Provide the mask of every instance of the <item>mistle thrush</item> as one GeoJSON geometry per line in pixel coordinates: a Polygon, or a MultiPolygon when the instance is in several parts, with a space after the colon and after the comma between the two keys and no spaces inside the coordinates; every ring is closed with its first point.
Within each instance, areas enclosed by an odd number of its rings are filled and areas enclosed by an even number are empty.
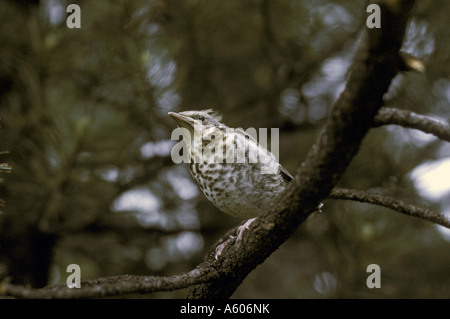
{"type": "Polygon", "coordinates": [[[221,117],[211,110],[189,111],[177,113],[169,112],[170,116],[177,122],[178,126],[185,129],[183,136],[187,149],[190,154],[190,170],[193,178],[204,194],[215,206],[225,213],[239,218],[251,218],[262,214],[268,210],[271,204],[293,178],[289,172],[281,166],[275,156],[263,147],[252,137],[241,129],[231,129],[221,122],[221,117]],[[208,149],[213,143],[217,150],[210,153],[208,149]],[[244,154],[244,160],[238,158],[239,154],[244,154]],[[194,135],[198,138],[195,141],[194,135]]]}

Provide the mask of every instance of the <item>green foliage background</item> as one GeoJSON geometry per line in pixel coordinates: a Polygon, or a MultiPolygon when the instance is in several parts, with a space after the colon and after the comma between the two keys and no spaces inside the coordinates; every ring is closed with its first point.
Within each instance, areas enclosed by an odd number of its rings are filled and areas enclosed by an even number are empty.
{"type": "MultiPolygon", "coordinates": [[[[239,221],[223,214],[210,204],[191,181],[187,165],[174,165],[170,158],[170,135],[175,124],[167,115],[167,111],[212,108],[223,113],[225,123],[232,127],[280,127],[280,161],[289,171],[294,172],[314,142],[329,109],[345,85],[345,78],[367,14],[365,1],[254,0],[238,1],[187,0],[75,1],[81,8],[82,29],[68,29],[65,24],[67,0],[0,1],[0,152],[0,162],[8,162],[14,172],[1,175],[0,196],[5,202],[0,219],[0,279],[8,276],[16,283],[38,286],[65,282],[67,265],[73,263],[81,265],[83,279],[120,274],[170,275],[185,272],[196,266],[212,243],[239,221]]],[[[327,200],[322,214],[313,216],[277,251],[245,280],[233,297],[250,298],[450,298],[450,242],[441,229],[430,223],[364,204],[327,200]],[[366,266],[374,263],[381,266],[382,289],[368,289],[366,266]]],[[[410,174],[419,164],[449,158],[450,148],[446,143],[403,128],[384,127],[371,130],[342,181],[341,186],[385,193],[408,202],[441,211],[448,210],[450,193],[433,200],[418,193],[410,174]]],[[[418,1],[404,49],[424,60],[427,70],[425,74],[410,73],[398,75],[386,97],[386,105],[447,119],[450,99],[450,29],[448,25],[449,1],[418,1]]],[[[185,291],[151,294],[153,298],[184,297],[185,291]]]]}

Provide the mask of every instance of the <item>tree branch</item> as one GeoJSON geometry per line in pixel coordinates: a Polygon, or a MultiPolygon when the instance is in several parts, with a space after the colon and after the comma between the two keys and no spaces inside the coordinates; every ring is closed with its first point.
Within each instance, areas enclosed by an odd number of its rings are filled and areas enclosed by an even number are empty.
{"type": "Polygon", "coordinates": [[[395,199],[391,197],[380,194],[369,193],[359,190],[335,188],[331,192],[329,197],[333,199],[350,200],[378,205],[395,210],[406,215],[415,217],[435,223],[447,228],[450,229],[450,219],[443,215],[431,210],[418,207],[414,205],[408,204],[400,200],[395,199]]]}
{"type": "Polygon", "coordinates": [[[203,269],[197,267],[189,272],[184,274],[167,277],[145,276],[140,276],[128,275],[105,277],[87,281],[81,282],[81,288],[69,288],[65,285],[60,285],[52,286],[36,289],[5,283],[0,284],[0,296],[11,296],[21,298],[31,298],[35,299],[48,298],[68,299],[69,298],[97,298],[134,293],[148,293],[158,291],[172,291],[209,281],[217,277],[217,273],[211,268],[203,269]]]}
{"type": "Polygon", "coordinates": [[[341,178],[353,157],[357,152],[364,137],[373,124],[374,118],[383,104],[383,97],[396,74],[405,67],[399,53],[403,40],[409,13],[414,3],[410,0],[377,1],[381,8],[381,18],[384,26],[380,29],[367,29],[356,53],[346,87],[332,109],[321,134],[297,172],[294,179],[281,195],[275,206],[271,207],[267,213],[256,219],[245,233],[242,239],[243,244],[238,247],[229,245],[222,251],[222,257],[219,262],[214,262],[208,255],[204,263],[205,266],[213,264],[220,273],[220,278],[194,287],[187,296],[193,298],[226,298],[232,295],[235,290],[249,273],[275,251],[306,219],[316,208],[320,201],[326,198],[341,178]]]}
{"type": "Polygon", "coordinates": [[[383,107],[379,111],[374,120],[374,126],[378,126],[394,124],[409,128],[420,130],[426,133],[432,134],[439,138],[448,142],[450,142],[450,125],[447,124],[423,115],[418,114],[409,111],[396,109],[395,108],[383,107]]]}

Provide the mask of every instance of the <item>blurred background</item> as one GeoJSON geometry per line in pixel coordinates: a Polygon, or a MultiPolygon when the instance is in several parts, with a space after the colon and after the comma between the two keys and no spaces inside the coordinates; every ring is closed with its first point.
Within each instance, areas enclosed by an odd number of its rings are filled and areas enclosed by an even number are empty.
{"type": "MultiPolygon", "coordinates": [[[[8,163],[13,172],[0,174],[0,279],[9,278],[15,283],[34,287],[67,282],[66,266],[73,263],[80,265],[82,280],[118,274],[170,275],[183,273],[195,267],[215,241],[241,221],[220,212],[199,191],[191,179],[187,164],[174,165],[170,157],[171,147],[177,142],[169,139],[175,125],[166,112],[211,108],[223,113],[225,123],[231,127],[280,128],[280,162],[293,174],[314,142],[335,99],[344,88],[347,72],[367,17],[365,1],[343,0],[252,0],[246,1],[184,0],[65,1],[61,0],[2,1],[0,7],[0,163],[8,163]],[[81,29],[69,29],[66,25],[68,3],[77,3],[81,9],[81,29]]],[[[378,207],[354,202],[326,200],[323,214],[312,216],[295,234],[245,280],[232,297],[241,298],[450,298],[450,233],[439,226],[378,207]],[[381,289],[366,288],[367,266],[374,263],[381,267],[381,289]]],[[[422,132],[392,126],[371,129],[339,186],[383,193],[414,204],[450,214],[450,145],[422,132]]],[[[410,110],[448,122],[450,97],[450,29],[448,25],[449,0],[418,1],[403,50],[424,60],[427,70],[425,74],[413,73],[397,75],[387,96],[385,105],[410,110]]],[[[184,297],[186,290],[133,297],[167,298],[184,297]]]]}

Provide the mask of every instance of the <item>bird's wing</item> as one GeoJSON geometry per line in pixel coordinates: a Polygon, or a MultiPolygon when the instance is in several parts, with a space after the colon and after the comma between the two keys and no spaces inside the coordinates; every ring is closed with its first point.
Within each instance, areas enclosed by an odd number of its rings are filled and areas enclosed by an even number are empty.
{"type": "Polygon", "coordinates": [[[283,179],[286,183],[287,184],[289,184],[294,178],[284,167],[280,165],[280,172],[283,179]]]}
{"type": "MultiPolygon", "coordinates": [[[[286,184],[290,183],[294,178],[280,163],[279,168],[280,166],[280,172],[283,179],[286,184]]],[[[257,146],[262,147],[254,137],[249,134],[245,131],[239,128],[235,129],[235,130],[239,132],[245,136],[249,138],[249,140],[254,142],[257,146]]]]}
{"type": "MultiPolygon", "coordinates": [[[[285,187],[285,182],[281,177],[282,174],[255,174],[255,171],[259,169],[256,163],[255,166],[253,170],[248,170],[241,180],[238,180],[235,186],[238,194],[240,194],[239,199],[242,203],[246,202],[248,207],[254,207],[259,213],[253,215],[258,215],[266,211],[270,204],[285,187]]],[[[290,178],[292,176],[285,170],[286,178],[290,178]]]]}

